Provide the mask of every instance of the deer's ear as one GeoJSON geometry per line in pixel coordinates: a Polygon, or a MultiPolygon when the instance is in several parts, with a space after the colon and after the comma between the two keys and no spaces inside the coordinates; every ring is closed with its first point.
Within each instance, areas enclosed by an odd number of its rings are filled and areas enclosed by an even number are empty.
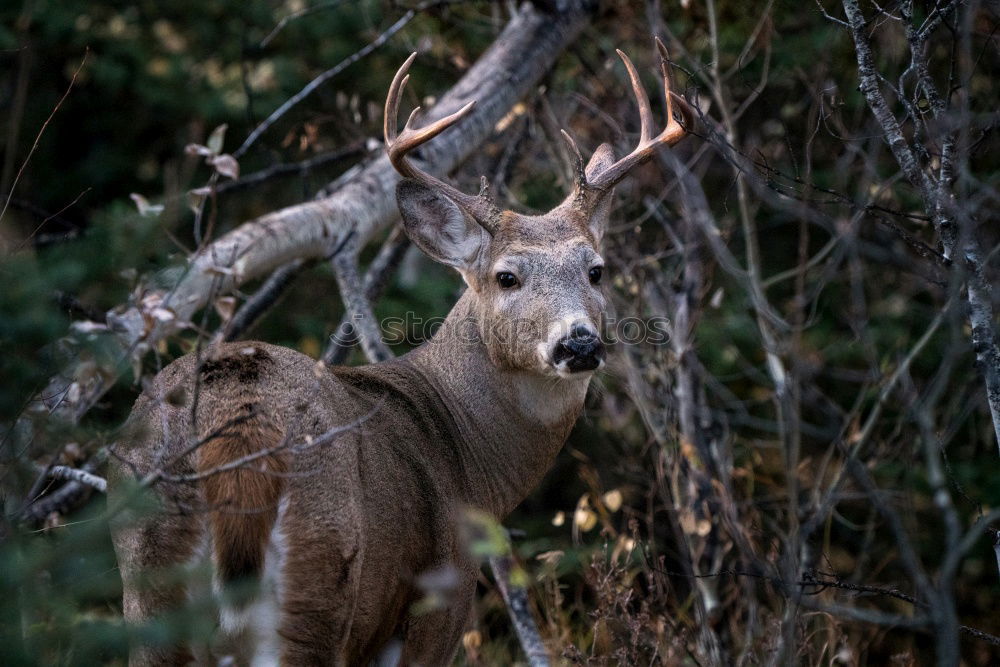
{"type": "Polygon", "coordinates": [[[424,252],[437,261],[456,268],[464,275],[475,267],[480,251],[487,241],[487,232],[477,223],[464,213],[456,203],[446,196],[415,180],[405,179],[397,184],[396,193],[397,201],[405,229],[410,239],[424,252]]]}
{"type": "MultiPolygon", "coordinates": [[[[588,224],[595,238],[600,242],[609,220],[613,198],[613,190],[604,195],[593,210],[588,224]]],[[[585,170],[588,180],[592,180],[603,171],[612,165],[615,161],[612,146],[608,143],[603,143],[595,151],[589,161],[585,170]]]]}

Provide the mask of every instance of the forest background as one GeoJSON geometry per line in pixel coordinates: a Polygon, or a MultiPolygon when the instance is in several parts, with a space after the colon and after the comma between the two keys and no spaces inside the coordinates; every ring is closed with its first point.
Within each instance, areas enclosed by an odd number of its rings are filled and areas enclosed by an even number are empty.
{"type": "MultiPolygon", "coordinates": [[[[3,519],[0,525],[0,661],[4,664],[124,664],[130,631],[161,640],[204,633],[204,609],[131,631],[120,622],[120,587],[99,483],[107,453],[142,384],[159,367],[222,332],[290,346],[312,356],[366,362],[362,347],[331,347],[353,289],[333,261],[302,251],[203,296],[207,307],[188,318],[159,306],[212,243],[260,216],[327,196],[381,153],[382,104],[393,72],[415,50],[409,102],[433,104],[467,71],[514,17],[527,11],[580,32],[552,54],[554,64],[495,122],[489,135],[450,175],[472,192],[484,174],[501,200],[522,211],[544,211],[562,199],[573,172],[557,128],[567,128],[587,152],[610,140],[619,155],[636,143],[639,117],[615,49],[631,54],[651,92],[658,89],[653,34],[669,47],[673,82],[699,112],[694,135],[637,172],[618,189],[606,257],[616,317],[662,317],[672,324],[667,344],[618,342],[563,453],[543,483],[508,520],[516,571],[551,659],[578,664],[998,664],[1000,536],[1000,359],[995,338],[1000,146],[997,142],[1000,7],[994,2],[741,2],[730,0],[467,2],[182,0],[137,2],[24,0],[0,6],[0,404],[3,519]]],[[[355,249],[362,275],[376,265],[385,288],[368,296],[376,318],[443,317],[461,289],[460,278],[408,248],[388,220],[371,226],[355,249]]],[[[456,660],[462,665],[526,661],[489,568],[483,570],[475,621],[456,660]]],[[[402,354],[415,338],[391,331],[402,354]]]]}

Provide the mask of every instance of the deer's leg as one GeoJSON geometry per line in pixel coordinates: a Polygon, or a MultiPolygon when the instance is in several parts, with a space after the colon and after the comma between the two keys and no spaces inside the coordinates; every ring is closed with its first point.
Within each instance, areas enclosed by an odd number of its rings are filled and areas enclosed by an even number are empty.
{"type": "Polygon", "coordinates": [[[281,586],[279,635],[281,640],[281,664],[296,665],[348,665],[347,651],[357,603],[362,564],[363,539],[357,523],[338,521],[323,522],[324,513],[296,516],[291,512],[284,537],[287,541],[281,586]]]}
{"type": "MultiPolygon", "coordinates": [[[[197,517],[157,515],[117,526],[113,532],[113,540],[123,581],[123,610],[126,623],[137,627],[181,610],[188,600],[187,586],[177,569],[198,556],[199,545],[205,542],[204,526],[197,517]]],[[[190,649],[185,643],[163,646],[136,643],[130,652],[130,665],[186,665],[194,659],[190,649]]]]}
{"type": "Polygon", "coordinates": [[[469,577],[463,576],[460,584],[456,588],[447,607],[409,618],[403,638],[403,649],[400,665],[411,667],[429,667],[451,664],[463,633],[470,626],[472,605],[475,589],[475,574],[469,577]]]}

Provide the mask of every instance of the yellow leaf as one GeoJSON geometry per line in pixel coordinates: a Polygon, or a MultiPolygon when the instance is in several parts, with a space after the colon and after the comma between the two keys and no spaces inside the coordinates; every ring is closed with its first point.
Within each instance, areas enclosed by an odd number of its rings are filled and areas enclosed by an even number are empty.
{"type": "Polygon", "coordinates": [[[463,647],[468,651],[472,651],[479,648],[482,644],[482,634],[477,630],[473,629],[464,634],[462,640],[463,647]]]}
{"type": "Polygon", "coordinates": [[[602,502],[607,509],[612,513],[618,511],[622,504],[623,498],[620,490],[615,489],[606,493],[602,497],[602,502]]]}
{"type": "Polygon", "coordinates": [[[597,520],[597,516],[591,509],[584,507],[578,507],[574,514],[574,522],[577,527],[584,532],[590,531],[596,526],[597,520]]]}

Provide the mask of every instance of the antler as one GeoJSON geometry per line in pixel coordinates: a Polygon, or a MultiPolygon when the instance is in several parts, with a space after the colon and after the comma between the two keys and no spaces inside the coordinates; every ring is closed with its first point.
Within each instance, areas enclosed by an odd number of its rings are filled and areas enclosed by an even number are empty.
{"type": "Polygon", "coordinates": [[[470,196],[418,168],[407,158],[407,154],[457,123],[474,109],[475,101],[470,102],[454,113],[438,120],[424,128],[416,129],[411,126],[420,109],[419,105],[412,111],[401,132],[397,134],[398,113],[402,92],[409,78],[408,71],[417,54],[413,52],[396,73],[387,96],[384,119],[384,134],[386,147],[391,164],[403,177],[413,179],[443,193],[461,207],[492,235],[497,231],[501,211],[489,195],[486,179],[482,178],[479,196],[470,196]]]}
{"type": "Polygon", "coordinates": [[[669,78],[667,49],[657,37],[656,42],[660,57],[660,65],[667,111],[667,125],[659,134],[653,136],[653,116],[648,97],[641,83],[636,69],[626,54],[620,50],[616,50],[628,72],[639,111],[641,128],[639,143],[633,151],[608,167],[587,177],[579,149],[570,134],[562,132],[577,160],[575,196],[583,195],[587,191],[607,192],[627,175],[631,169],[651,158],[660,147],[673,145],[680,140],[695,123],[695,115],[685,100],[671,91],[669,78]],[[673,116],[674,101],[679,108],[684,120],[683,126],[673,116]]]}

